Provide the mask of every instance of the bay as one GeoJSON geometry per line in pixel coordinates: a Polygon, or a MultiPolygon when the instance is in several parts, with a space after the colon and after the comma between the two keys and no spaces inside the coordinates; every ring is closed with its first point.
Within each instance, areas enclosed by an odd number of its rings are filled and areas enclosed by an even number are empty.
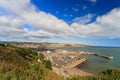
{"type": "Polygon", "coordinates": [[[91,55],[81,55],[81,56],[86,58],[88,60],[86,62],[81,65],[79,65],[79,68],[85,71],[93,73],[98,73],[104,70],[112,68],[119,68],[120,70],[120,48],[112,47],[82,47],[84,48],[78,47],[77,48],[71,47],[60,47],[56,49],[60,49],[70,50],[79,51],[83,51],[94,52],[100,54],[104,54],[109,55],[114,57],[115,58],[110,60],[103,58],[91,55]]]}

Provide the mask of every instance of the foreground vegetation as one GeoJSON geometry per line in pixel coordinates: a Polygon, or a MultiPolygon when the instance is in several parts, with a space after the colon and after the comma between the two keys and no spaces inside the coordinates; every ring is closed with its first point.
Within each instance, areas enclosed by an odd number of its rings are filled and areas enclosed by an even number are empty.
{"type": "Polygon", "coordinates": [[[97,74],[92,76],[83,76],[85,77],[77,76],[71,76],[68,78],[64,78],[59,76],[55,73],[53,72],[51,66],[52,68],[51,62],[48,60],[44,60],[44,56],[41,54],[38,55],[37,52],[31,50],[27,48],[19,48],[14,46],[8,45],[0,45],[0,80],[120,80],[120,70],[114,69],[109,69],[100,73],[101,74],[97,74]],[[39,58],[39,62],[38,60],[39,58]]]}
{"type": "Polygon", "coordinates": [[[0,45],[0,80],[60,80],[60,77],[51,70],[51,62],[48,60],[44,60],[44,56],[41,54],[40,53],[38,57],[38,54],[36,52],[26,48],[18,48],[10,45],[4,46],[6,45],[2,45],[1,47],[0,45]],[[39,58],[39,63],[38,61],[39,58]]]}
{"type": "Polygon", "coordinates": [[[104,71],[97,75],[89,76],[82,77],[80,76],[73,76],[67,79],[68,80],[120,80],[120,70],[116,69],[109,69],[105,71],[104,71]]]}

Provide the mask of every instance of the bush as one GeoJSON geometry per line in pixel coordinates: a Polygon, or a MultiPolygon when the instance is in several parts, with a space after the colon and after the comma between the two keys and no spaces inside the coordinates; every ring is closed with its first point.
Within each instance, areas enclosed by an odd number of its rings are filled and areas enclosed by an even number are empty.
{"type": "Polygon", "coordinates": [[[45,68],[47,68],[51,70],[52,70],[52,65],[50,60],[45,60],[44,62],[45,68]]]}

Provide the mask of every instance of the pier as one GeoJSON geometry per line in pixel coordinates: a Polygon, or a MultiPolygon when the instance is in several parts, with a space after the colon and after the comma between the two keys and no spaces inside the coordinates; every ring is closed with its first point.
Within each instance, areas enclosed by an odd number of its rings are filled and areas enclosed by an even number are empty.
{"type": "Polygon", "coordinates": [[[113,59],[113,56],[106,55],[104,54],[99,54],[90,52],[86,52],[81,54],[92,55],[94,55],[100,57],[102,57],[108,59],[113,59]]]}
{"type": "Polygon", "coordinates": [[[93,54],[96,56],[102,57],[108,59],[113,59],[113,56],[111,56],[100,54],[93,54]]]}
{"type": "Polygon", "coordinates": [[[70,69],[75,67],[79,65],[80,64],[81,64],[87,60],[84,58],[82,58],[78,60],[71,64],[65,66],[64,69],[70,69]]]}

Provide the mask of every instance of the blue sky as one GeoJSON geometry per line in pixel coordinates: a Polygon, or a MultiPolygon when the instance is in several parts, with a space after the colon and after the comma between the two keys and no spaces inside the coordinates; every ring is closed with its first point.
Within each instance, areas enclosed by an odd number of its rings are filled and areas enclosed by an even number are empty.
{"type": "Polygon", "coordinates": [[[53,0],[11,0],[13,1],[5,0],[4,1],[0,0],[0,40],[3,41],[10,41],[31,42],[45,42],[66,43],[73,43],[90,45],[99,46],[119,46],[120,48],[120,22],[120,0],[53,0]]]}
{"type": "Polygon", "coordinates": [[[101,16],[105,14],[115,8],[120,7],[120,0],[53,0],[55,1],[49,0],[32,0],[31,2],[36,5],[38,9],[44,11],[48,13],[50,13],[56,16],[61,19],[65,20],[67,23],[71,23],[74,18],[78,17],[82,16],[81,17],[86,15],[87,14],[94,14],[94,16],[92,20],[93,22],[97,16],[101,16]]]}

